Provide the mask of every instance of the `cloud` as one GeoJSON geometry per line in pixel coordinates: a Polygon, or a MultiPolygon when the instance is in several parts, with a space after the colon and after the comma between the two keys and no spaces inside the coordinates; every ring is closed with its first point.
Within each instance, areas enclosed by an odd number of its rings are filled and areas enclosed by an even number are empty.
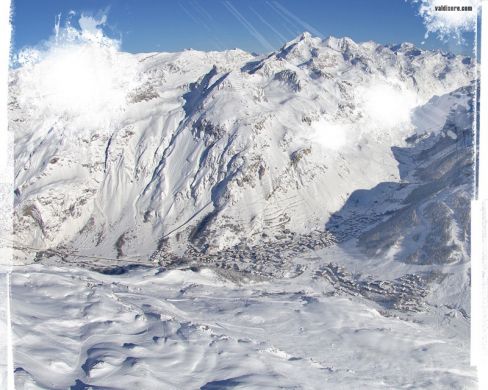
{"type": "Polygon", "coordinates": [[[480,9],[481,0],[413,0],[419,7],[419,14],[422,18],[426,29],[426,38],[431,34],[436,34],[440,39],[445,40],[452,38],[462,41],[462,33],[474,30],[476,26],[477,16],[480,9]],[[452,7],[471,7],[471,10],[449,10],[445,8],[438,8],[443,6],[452,7]]]}
{"type": "Polygon", "coordinates": [[[379,127],[391,128],[404,125],[409,123],[412,109],[418,105],[418,98],[414,93],[410,92],[398,85],[390,83],[378,81],[364,88],[358,88],[358,99],[363,113],[368,121],[379,127]]]}
{"type": "Polygon", "coordinates": [[[109,126],[110,122],[126,105],[127,95],[137,84],[137,61],[131,56],[120,51],[120,41],[107,37],[102,30],[107,18],[105,14],[97,18],[81,14],[78,21],[80,28],[72,27],[71,18],[75,16],[71,13],[61,27],[61,16],[56,16],[53,36],[47,41],[35,47],[26,48],[19,52],[16,58],[17,69],[13,71],[19,93],[19,102],[29,115],[37,115],[44,118],[70,117],[71,128],[93,128],[109,126]]]}

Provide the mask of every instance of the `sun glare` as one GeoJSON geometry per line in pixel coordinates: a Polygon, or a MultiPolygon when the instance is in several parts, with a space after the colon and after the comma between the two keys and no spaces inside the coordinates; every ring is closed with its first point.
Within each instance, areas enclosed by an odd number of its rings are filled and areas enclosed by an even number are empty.
{"type": "Polygon", "coordinates": [[[75,117],[85,125],[99,126],[104,125],[121,110],[125,103],[127,94],[137,83],[137,62],[128,55],[119,51],[119,42],[105,37],[96,20],[83,16],[80,20],[81,30],[75,29],[69,25],[57,35],[44,48],[21,53],[22,65],[18,71],[19,85],[23,90],[24,104],[31,106],[48,115],[67,115],[75,117]]]}

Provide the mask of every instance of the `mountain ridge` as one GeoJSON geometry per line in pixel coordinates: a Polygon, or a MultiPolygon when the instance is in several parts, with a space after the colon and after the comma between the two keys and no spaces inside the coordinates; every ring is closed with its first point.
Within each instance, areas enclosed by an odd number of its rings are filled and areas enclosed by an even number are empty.
{"type": "Polygon", "coordinates": [[[105,131],[78,126],[76,115],[50,112],[50,107],[33,107],[31,98],[22,98],[28,84],[27,73],[32,70],[21,68],[12,72],[10,122],[16,137],[16,235],[19,241],[43,249],[65,246],[86,254],[119,257],[155,253],[163,244],[177,253],[184,253],[189,242],[205,251],[217,251],[239,244],[240,237],[274,236],[288,230],[301,234],[323,228],[332,214],[342,206],[351,192],[360,188],[369,188],[386,179],[399,179],[396,160],[389,149],[417,131],[410,120],[410,111],[428,102],[435,94],[444,95],[470,83],[476,77],[474,64],[466,58],[404,47],[412,55],[370,42],[358,44],[349,39],[316,38],[304,33],[261,60],[241,51],[211,52],[186,51],[178,53],[140,54],[127,57],[137,61],[138,86],[126,91],[127,101],[105,131]],[[342,47],[339,52],[328,45],[342,47]]]}

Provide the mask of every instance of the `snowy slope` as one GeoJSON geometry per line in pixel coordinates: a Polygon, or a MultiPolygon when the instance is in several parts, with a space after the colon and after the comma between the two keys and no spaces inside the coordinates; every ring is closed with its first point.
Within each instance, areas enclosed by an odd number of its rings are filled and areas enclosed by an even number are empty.
{"type": "Polygon", "coordinates": [[[387,316],[381,307],[355,297],[330,294],[332,285],[324,278],[313,279],[310,270],[297,278],[278,281],[240,284],[231,282],[210,271],[137,269],[120,276],[104,275],[84,269],[35,266],[28,267],[13,276],[13,322],[15,341],[16,386],[20,389],[229,389],[339,389],[476,389],[475,372],[469,366],[468,334],[470,326],[451,309],[448,316],[437,318],[444,326],[435,326],[436,322],[407,320],[399,314],[387,316]]]}
{"type": "MultiPolygon", "coordinates": [[[[299,234],[322,229],[332,214],[340,209],[354,190],[374,187],[379,182],[401,180],[392,146],[401,146],[417,125],[410,113],[436,95],[443,95],[467,84],[474,78],[474,65],[469,58],[418,49],[409,44],[388,47],[369,42],[358,44],[347,38],[317,39],[305,33],[264,58],[257,58],[239,50],[203,53],[191,50],[179,53],[129,54],[105,50],[94,57],[122,67],[107,84],[113,89],[117,110],[94,113],[90,105],[68,110],[62,105],[49,104],[59,91],[55,88],[41,100],[36,98],[49,84],[46,60],[12,71],[11,83],[10,124],[15,133],[16,240],[24,245],[42,249],[65,248],[86,254],[113,257],[159,258],[168,252],[183,253],[190,243],[201,251],[214,252],[243,242],[255,244],[265,235],[271,237],[290,231],[299,234]]],[[[101,98],[97,107],[105,107],[106,101],[101,98]]]]}

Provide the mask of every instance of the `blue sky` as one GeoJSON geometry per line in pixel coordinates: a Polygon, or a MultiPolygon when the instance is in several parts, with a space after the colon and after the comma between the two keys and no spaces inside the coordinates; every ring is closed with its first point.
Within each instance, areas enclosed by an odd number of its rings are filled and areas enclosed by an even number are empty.
{"type": "Polygon", "coordinates": [[[108,15],[108,25],[105,30],[112,36],[121,38],[123,50],[131,52],[179,51],[189,47],[200,50],[220,50],[238,47],[249,52],[265,53],[277,48],[306,30],[315,35],[326,37],[330,35],[339,37],[348,36],[357,41],[373,40],[383,44],[409,41],[428,49],[438,48],[457,53],[472,54],[473,34],[465,34],[466,44],[460,45],[451,39],[447,44],[433,35],[424,40],[425,29],[417,12],[417,5],[405,0],[189,0],[49,0],[42,1],[22,0],[12,0],[14,8],[13,24],[14,28],[14,52],[26,46],[32,46],[52,36],[55,16],[60,13],[65,16],[72,10],[93,15],[105,11],[108,15]]]}

